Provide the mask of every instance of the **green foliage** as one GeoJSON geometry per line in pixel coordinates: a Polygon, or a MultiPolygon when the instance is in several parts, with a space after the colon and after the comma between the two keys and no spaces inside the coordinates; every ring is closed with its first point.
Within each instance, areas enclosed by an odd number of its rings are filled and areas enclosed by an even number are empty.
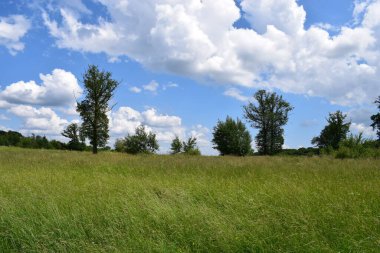
{"type": "Polygon", "coordinates": [[[315,157],[241,157],[146,156],[128,156],[114,152],[103,152],[95,157],[88,152],[67,152],[0,147],[0,252],[312,252],[378,252],[380,229],[379,217],[380,203],[380,166],[378,160],[370,159],[343,160],[315,157]]]}
{"type": "Polygon", "coordinates": [[[366,139],[362,137],[362,133],[358,134],[360,135],[352,135],[352,134],[346,139],[341,141],[339,145],[339,149],[335,152],[335,157],[338,158],[342,159],[347,158],[368,158],[372,157],[375,158],[379,158],[380,156],[380,149],[375,147],[374,142],[374,141],[366,139]]]}
{"type": "Polygon", "coordinates": [[[23,135],[17,132],[13,131],[1,131],[0,129],[0,146],[17,146],[20,142],[23,137],[24,139],[23,135]]]}
{"type": "Polygon", "coordinates": [[[41,136],[32,134],[31,136],[27,137],[25,137],[20,133],[13,131],[0,131],[0,146],[15,146],[24,148],[41,149],[65,149],[67,148],[66,144],[58,141],[54,140],[49,141],[45,136],[41,136]]]}
{"type": "Polygon", "coordinates": [[[151,154],[156,152],[159,148],[158,142],[157,142],[155,133],[150,133],[152,132],[147,133],[144,126],[140,126],[136,128],[135,133],[134,135],[128,135],[124,140],[120,140],[120,139],[116,141],[115,146],[116,151],[120,151],[125,152],[131,154],[140,154],[142,153],[147,154],[151,154]]]}
{"type": "Polygon", "coordinates": [[[292,156],[307,156],[309,157],[316,156],[320,155],[320,150],[321,149],[317,148],[308,147],[308,148],[290,149],[284,149],[277,155],[292,156]]]}
{"type": "Polygon", "coordinates": [[[376,114],[371,116],[371,120],[374,122],[371,125],[372,128],[373,126],[373,129],[377,131],[378,141],[380,144],[380,95],[377,100],[373,103],[378,104],[379,113],[376,114]]]}
{"type": "Polygon", "coordinates": [[[172,141],[171,146],[171,154],[175,155],[176,154],[195,155],[201,155],[201,153],[198,147],[197,146],[197,140],[195,137],[191,137],[185,142],[186,141],[181,142],[181,141],[177,135],[172,141]]]}
{"type": "Polygon", "coordinates": [[[119,84],[117,81],[113,80],[110,72],[100,71],[97,66],[90,65],[83,77],[85,92],[85,98],[77,104],[77,110],[82,118],[82,130],[85,137],[89,138],[90,142],[93,147],[93,153],[96,154],[98,150],[98,147],[103,147],[106,145],[109,138],[109,130],[108,128],[109,120],[106,113],[110,110],[108,104],[113,96],[115,90],[119,84]]]}
{"type": "Polygon", "coordinates": [[[193,137],[189,137],[187,141],[182,143],[183,149],[183,153],[189,155],[201,155],[201,153],[198,147],[197,146],[197,138],[193,137]]]}
{"type": "Polygon", "coordinates": [[[171,147],[171,154],[178,154],[182,152],[183,145],[178,136],[177,136],[172,140],[171,147]]]}
{"type": "Polygon", "coordinates": [[[68,142],[67,148],[70,150],[74,150],[83,151],[86,147],[85,143],[85,139],[80,127],[75,123],[71,123],[73,124],[69,124],[66,128],[61,134],[65,137],[70,139],[69,144],[68,142]]]}
{"type": "Polygon", "coordinates": [[[337,112],[329,114],[329,118],[327,120],[328,124],[321,132],[320,136],[312,138],[312,144],[317,146],[320,148],[324,148],[331,147],[335,150],[339,148],[340,142],[346,139],[351,123],[352,122],[345,122],[347,115],[344,115],[341,111],[337,111],[337,112]]]}
{"type": "Polygon", "coordinates": [[[294,108],[280,96],[275,93],[267,92],[264,90],[259,90],[253,95],[258,104],[257,105],[251,102],[248,105],[244,106],[244,116],[251,123],[252,127],[259,129],[259,132],[255,138],[259,153],[262,155],[272,155],[277,153],[281,150],[284,143],[284,139],[283,137],[284,131],[282,127],[288,122],[288,114],[294,108]]]}
{"type": "Polygon", "coordinates": [[[212,142],[215,144],[214,149],[217,149],[221,155],[228,155],[245,156],[253,153],[251,146],[252,140],[250,134],[243,123],[238,118],[235,122],[232,118],[227,116],[226,120],[224,122],[219,120],[213,131],[213,137],[212,142]]]}
{"type": "Polygon", "coordinates": [[[123,139],[117,139],[114,146],[115,151],[120,152],[125,152],[125,140],[123,139]]]}

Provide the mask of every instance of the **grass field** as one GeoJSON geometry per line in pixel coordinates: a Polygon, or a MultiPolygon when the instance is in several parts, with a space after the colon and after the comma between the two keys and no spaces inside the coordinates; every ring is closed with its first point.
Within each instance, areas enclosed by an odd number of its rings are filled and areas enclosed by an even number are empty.
{"type": "Polygon", "coordinates": [[[326,158],[277,157],[258,157],[242,158],[230,157],[132,156],[114,153],[101,153],[96,156],[86,153],[8,148],[0,148],[0,252],[312,252],[380,252],[380,160],[341,160],[326,158]]]}

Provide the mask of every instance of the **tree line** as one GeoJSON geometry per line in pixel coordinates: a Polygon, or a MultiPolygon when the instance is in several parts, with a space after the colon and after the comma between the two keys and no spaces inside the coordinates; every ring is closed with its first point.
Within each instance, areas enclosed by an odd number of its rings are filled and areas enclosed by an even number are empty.
{"type": "MultiPolygon", "coordinates": [[[[374,103],[378,106],[379,112],[371,117],[372,122],[371,127],[376,130],[377,140],[364,139],[362,135],[348,135],[351,122],[346,120],[347,116],[340,111],[330,113],[327,119],[327,124],[318,136],[313,138],[311,142],[317,148],[302,148],[298,150],[283,150],[284,140],[284,127],[288,121],[290,112],[295,108],[280,95],[260,89],[253,96],[254,101],[249,103],[243,107],[243,117],[253,128],[258,130],[255,140],[257,150],[256,154],[251,146],[252,138],[243,121],[239,117],[235,120],[228,115],[224,121],[219,120],[213,130],[213,148],[219,151],[220,155],[246,156],[255,154],[260,155],[275,155],[279,154],[302,155],[313,155],[323,153],[333,154],[339,157],[359,157],[371,153],[370,156],[380,156],[379,148],[380,142],[380,96],[374,103]]],[[[87,150],[86,139],[90,143],[92,151],[95,155],[99,148],[106,149],[109,138],[109,120],[107,114],[112,108],[109,104],[120,82],[113,79],[110,72],[102,70],[91,64],[83,76],[84,92],[84,100],[77,102],[77,110],[82,120],[81,126],[72,122],[61,134],[70,140],[67,144],[56,141],[49,141],[44,137],[35,136],[29,137],[22,137],[11,131],[6,134],[0,135],[0,145],[47,148],[52,147],[59,149],[80,150],[87,150]],[[20,140],[25,143],[30,142],[35,144],[20,144],[20,140]]],[[[144,126],[138,126],[133,135],[129,134],[124,138],[116,140],[115,151],[133,154],[144,153],[154,153],[160,148],[154,133],[148,132],[144,126]]],[[[171,144],[171,154],[181,154],[200,155],[196,137],[191,137],[184,141],[175,136],[171,144]]]]}

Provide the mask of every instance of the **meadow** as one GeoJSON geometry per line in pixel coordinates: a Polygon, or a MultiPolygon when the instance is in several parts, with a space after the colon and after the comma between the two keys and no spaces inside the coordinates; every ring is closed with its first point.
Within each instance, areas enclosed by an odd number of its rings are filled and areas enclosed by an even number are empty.
{"type": "Polygon", "coordinates": [[[342,160],[325,157],[219,157],[142,155],[134,156],[118,153],[102,152],[97,155],[85,152],[78,152],[8,148],[0,147],[0,252],[380,252],[380,160],[372,159],[342,160]]]}

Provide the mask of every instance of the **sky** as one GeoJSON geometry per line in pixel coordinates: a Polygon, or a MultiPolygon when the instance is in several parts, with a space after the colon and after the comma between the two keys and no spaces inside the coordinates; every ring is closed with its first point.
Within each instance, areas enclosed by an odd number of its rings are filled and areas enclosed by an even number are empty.
{"type": "Polygon", "coordinates": [[[298,0],[145,0],[0,0],[0,129],[18,131],[26,135],[35,134],[44,135],[51,139],[68,141],[59,134],[69,123],[81,121],[75,110],[75,101],[80,100],[83,90],[82,77],[89,65],[94,64],[103,70],[109,71],[120,84],[111,103],[114,109],[109,113],[110,125],[110,147],[116,139],[133,133],[136,126],[145,125],[149,131],[155,132],[161,146],[160,153],[167,153],[172,139],[177,135],[181,138],[196,137],[202,154],[217,155],[211,142],[213,127],[227,116],[243,119],[253,137],[258,133],[243,117],[243,106],[252,101],[252,95],[261,88],[281,94],[294,108],[285,127],[285,148],[309,147],[311,139],[319,134],[325,125],[329,113],[338,110],[344,111],[352,122],[350,131],[355,134],[362,132],[369,138],[376,136],[370,126],[370,115],[377,113],[373,102],[380,94],[380,0],[298,0]]]}

